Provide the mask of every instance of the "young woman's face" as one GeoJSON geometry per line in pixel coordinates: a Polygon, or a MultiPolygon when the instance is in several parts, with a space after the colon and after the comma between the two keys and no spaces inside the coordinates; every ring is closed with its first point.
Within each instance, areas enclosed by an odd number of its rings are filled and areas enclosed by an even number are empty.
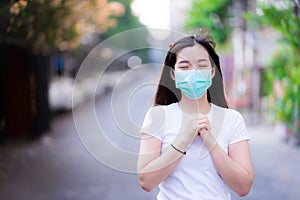
{"type": "Polygon", "coordinates": [[[183,48],[182,50],[178,51],[176,59],[175,67],[175,71],[189,70],[194,69],[198,70],[205,69],[210,69],[212,68],[208,53],[205,48],[198,44],[193,45],[195,46],[183,48]]]}

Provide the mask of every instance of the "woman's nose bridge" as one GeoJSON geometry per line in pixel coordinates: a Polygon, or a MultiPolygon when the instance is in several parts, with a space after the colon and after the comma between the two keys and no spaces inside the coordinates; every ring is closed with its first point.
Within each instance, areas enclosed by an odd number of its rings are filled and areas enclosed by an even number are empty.
{"type": "Polygon", "coordinates": [[[197,69],[198,64],[198,60],[194,59],[188,59],[187,61],[190,67],[192,67],[196,69],[197,69]]]}
{"type": "Polygon", "coordinates": [[[191,67],[195,69],[199,68],[197,67],[197,63],[195,62],[189,62],[191,67]]]}

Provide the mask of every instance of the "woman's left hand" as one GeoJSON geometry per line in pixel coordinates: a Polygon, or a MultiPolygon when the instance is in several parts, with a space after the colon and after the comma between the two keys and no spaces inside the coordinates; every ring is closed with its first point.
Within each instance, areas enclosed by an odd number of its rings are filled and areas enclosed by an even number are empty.
{"type": "Polygon", "coordinates": [[[204,116],[199,120],[198,125],[199,129],[198,134],[200,137],[205,146],[209,149],[212,149],[213,147],[216,143],[216,141],[212,133],[211,132],[211,127],[210,122],[207,116],[204,116]]]}

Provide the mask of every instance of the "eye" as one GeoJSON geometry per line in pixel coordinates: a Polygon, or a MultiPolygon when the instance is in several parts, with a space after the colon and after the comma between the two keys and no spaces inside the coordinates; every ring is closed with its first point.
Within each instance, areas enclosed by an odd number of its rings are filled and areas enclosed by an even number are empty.
{"type": "Polygon", "coordinates": [[[183,66],[179,66],[179,68],[183,68],[182,69],[190,67],[187,65],[181,65],[183,66]]]}
{"type": "Polygon", "coordinates": [[[183,69],[181,70],[188,69],[190,66],[186,64],[185,64],[179,64],[178,67],[178,69],[183,69]]]}

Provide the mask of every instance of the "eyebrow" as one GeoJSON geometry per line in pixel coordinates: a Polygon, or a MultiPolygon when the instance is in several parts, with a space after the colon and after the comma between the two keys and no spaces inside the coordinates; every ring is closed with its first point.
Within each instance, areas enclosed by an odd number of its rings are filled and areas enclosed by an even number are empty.
{"type": "MultiPolygon", "coordinates": [[[[182,60],[178,62],[178,64],[187,63],[188,63],[190,62],[186,60],[182,60]]],[[[205,59],[200,59],[196,62],[202,62],[206,61],[206,62],[209,60],[205,59]]]]}
{"type": "Polygon", "coordinates": [[[179,64],[186,63],[190,63],[186,60],[182,60],[177,63],[179,64]]]}

